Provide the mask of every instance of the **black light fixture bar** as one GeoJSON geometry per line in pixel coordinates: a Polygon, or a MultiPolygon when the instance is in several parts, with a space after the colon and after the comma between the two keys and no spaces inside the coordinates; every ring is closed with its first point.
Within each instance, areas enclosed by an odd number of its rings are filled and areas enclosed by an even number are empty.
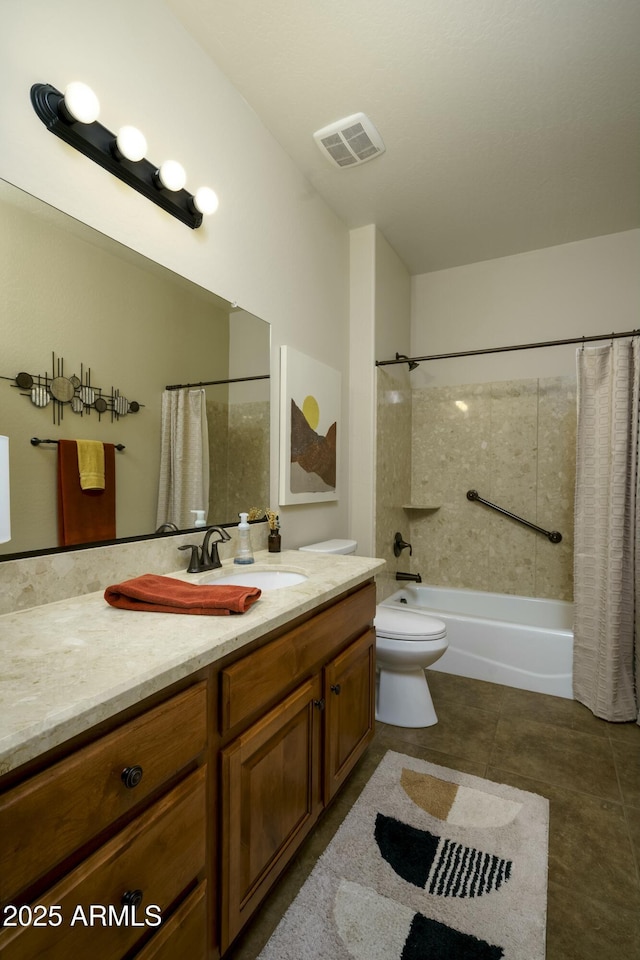
{"type": "Polygon", "coordinates": [[[98,122],[84,123],[75,120],[64,113],[64,95],[50,84],[37,83],[31,87],[31,102],[36,113],[48,130],[72,146],[168,212],[193,229],[202,225],[203,215],[193,207],[193,195],[185,190],[171,191],[162,186],[157,179],[157,167],[145,158],[138,161],[131,161],[115,152],[116,135],[98,122]]]}

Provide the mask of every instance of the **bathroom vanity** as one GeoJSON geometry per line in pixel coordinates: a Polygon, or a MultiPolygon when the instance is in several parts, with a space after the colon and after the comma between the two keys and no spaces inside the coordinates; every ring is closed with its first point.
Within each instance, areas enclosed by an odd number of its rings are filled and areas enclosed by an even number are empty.
{"type": "Polygon", "coordinates": [[[309,578],[299,585],[263,593],[261,600],[242,616],[207,617],[133,613],[108,607],[99,593],[0,617],[3,647],[10,651],[9,684],[12,706],[6,705],[0,746],[0,878],[4,925],[0,938],[2,959],[81,956],[100,958],[215,958],[225,953],[339,789],[373,736],[375,675],[375,587],[372,579],[384,562],[365,558],[290,554],[255,558],[268,568],[296,570],[309,578]]]}

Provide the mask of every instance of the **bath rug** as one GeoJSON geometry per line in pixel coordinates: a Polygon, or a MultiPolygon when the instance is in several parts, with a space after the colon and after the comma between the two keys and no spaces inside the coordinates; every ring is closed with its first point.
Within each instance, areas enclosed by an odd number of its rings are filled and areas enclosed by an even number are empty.
{"type": "Polygon", "coordinates": [[[543,797],[390,751],[384,757],[257,960],[502,960],[545,960],[548,838],[548,801],[543,797]]]}

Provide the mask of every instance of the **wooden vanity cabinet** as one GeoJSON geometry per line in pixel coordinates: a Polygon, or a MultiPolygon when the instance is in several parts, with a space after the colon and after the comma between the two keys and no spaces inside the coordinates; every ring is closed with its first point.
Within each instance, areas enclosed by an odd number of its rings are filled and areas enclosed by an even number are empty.
{"type": "Polygon", "coordinates": [[[374,731],[375,657],[375,634],[371,626],[375,610],[375,589],[371,583],[221,671],[221,729],[228,734],[220,754],[221,848],[221,948],[224,953],[291,859],[370,742],[374,731]]]}
{"type": "MultiPolygon", "coordinates": [[[[208,817],[208,707],[207,682],[198,682],[134,717],[0,793],[0,884],[4,926],[0,934],[1,960],[33,960],[42,956],[60,960],[73,956],[114,960],[131,955],[161,931],[164,941],[177,926],[174,915],[195,888],[206,881],[208,817]]],[[[206,960],[209,924],[202,922],[189,942],[200,944],[188,956],[206,960]]]]}
{"type": "Polygon", "coordinates": [[[47,920],[43,927],[22,923],[6,926],[12,912],[4,910],[0,941],[0,960],[65,960],[72,955],[100,960],[215,960],[227,949],[285,868],[369,743],[374,728],[375,588],[371,581],[198,672],[0,779],[0,907],[23,907],[22,920],[37,906],[47,920]],[[118,921],[125,903],[136,904],[138,925],[118,921]],[[160,909],[163,924],[144,923],[150,906],[160,909]],[[93,923],[85,923],[92,906],[99,911],[93,923]],[[69,922],[79,908],[83,911],[74,925],[69,922]],[[112,922],[104,925],[101,907],[112,922]]]}

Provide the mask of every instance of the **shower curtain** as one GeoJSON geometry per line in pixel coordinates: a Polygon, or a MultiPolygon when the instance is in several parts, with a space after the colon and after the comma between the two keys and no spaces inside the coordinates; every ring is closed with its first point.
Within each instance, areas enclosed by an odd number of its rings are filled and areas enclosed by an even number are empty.
{"type": "Polygon", "coordinates": [[[611,721],[640,721],[640,647],[638,636],[640,597],[640,492],[638,486],[638,424],[640,369],[640,338],[615,340],[609,345],[577,350],[578,403],[574,564],[574,696],[599,717],[611,721]]]}
{"type": "Polygon", "coordinates": [[[161,453],[157,520],[157,526],[171,522],[181,529],[193,527],[195,519],[193,510],[204,510],[206,519],[209,503],[209,448],[205,390],[200,388],[165,391],[162,400],[161,453]]]}

